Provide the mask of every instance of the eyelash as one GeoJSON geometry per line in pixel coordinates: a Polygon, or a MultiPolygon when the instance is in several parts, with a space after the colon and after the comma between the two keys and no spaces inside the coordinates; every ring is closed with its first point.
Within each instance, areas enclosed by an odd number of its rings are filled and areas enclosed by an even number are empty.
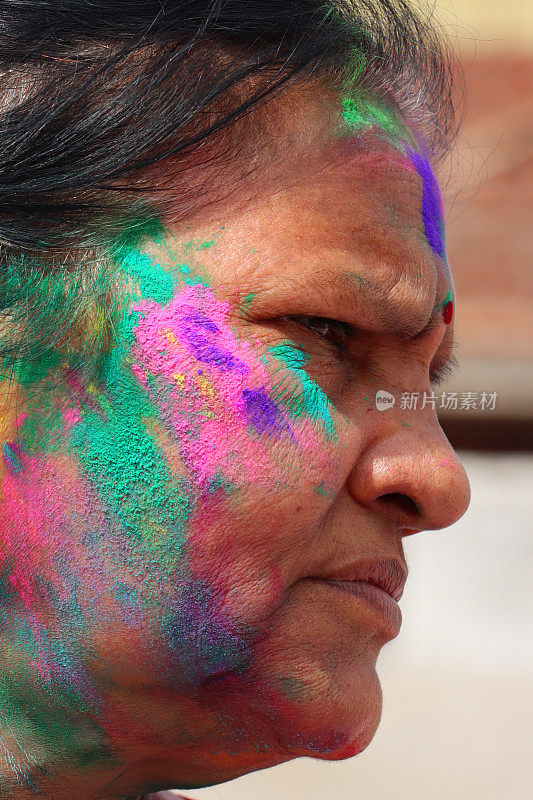
{"type": "MultiPolygon", "coordinates": [[[[289,319],[314,333],[332,346],[342,355],[346,355],[346,346],[349,340],[353,338],[355,331],[353,326],[347,323],[329,318],[317,316],[290,316],[289,319]],[[335,332],[328,334],[313,327],[313,323],[332,328],[336,328],[335,332]]],[[[445,366],[437,370],[430,372],[430,385],[435,386],[442,384],[455,375],[459,368],[459,363],[454,355],[452,355],[445,366]]]]}
{"type": "Polygon", "coordinates": [[[452,354],[445,365],[437,370],[430,372],[430,382],[432,386],[437,386],[444,384],[458,372],[460,365],[455,354],[452,354]]]}
{"type": "Polygon", "coordinates": [[[344,354],[346,349],[347,342],[353,337],[354,331],[353,326],[347,323],[329,318],[317,316],[292,316],[290,319],[310,331],[314,333],[322,339],[337,349],[339,353],[344,354]],[[322,331],[316,329],[322,325],[322,331]]]}

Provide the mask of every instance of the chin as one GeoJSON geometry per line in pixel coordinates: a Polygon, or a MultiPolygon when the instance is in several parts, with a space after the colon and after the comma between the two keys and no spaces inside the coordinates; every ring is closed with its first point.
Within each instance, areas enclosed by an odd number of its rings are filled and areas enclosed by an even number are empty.
{"type": "Polygon", "coordinates": [[[329,607],[322,603],[312,606],[295,603],[279,617],[257,651],[255,683],[257,689],[256,698],[261,698],[262,712],[267,715],[279,743],[290,758],[307,757],[328,760],[341,760],[355,756],[370,744],[380,723],[382,711],[382,690],[376,670],[376,663],[385,639],[373,625],[372,618],[362,613],[341,614],[336,606],[329,607]]]}
{"type": "Polygon", "coordinates": [[[303,757],[334,761],[350,758],[365,750],[372,740],[380,723],[382,708],[382,691],[375,668],[375,658],[364,651],[357,659],[348,659],[336,667],[326,663],[324,657],[286,662],[284,671],[280,669],[281,664],[277,661],[273,676],[267,668],[254,686],[255,705],[252,714],[260,718],[273,735],[274,751],[282,761],[303,757]],[[300,682],[286,681],[280,685],[279,674],[299,676],[300,682]]]}
{"type": "Polygon", "coordinates": [[[369,668],[357,676],[356,687],[340,687],[341,691],[330,691],[329,697],[319,696],[314,703],[311,699],[305,707],[301,707],[289,715],[280,738],[287,748],[298,755],[333,761],[351,758],[364,750],[371,742],[379,725],[382,709],[382,694],[379,680],[373,667],[369,668]]]}

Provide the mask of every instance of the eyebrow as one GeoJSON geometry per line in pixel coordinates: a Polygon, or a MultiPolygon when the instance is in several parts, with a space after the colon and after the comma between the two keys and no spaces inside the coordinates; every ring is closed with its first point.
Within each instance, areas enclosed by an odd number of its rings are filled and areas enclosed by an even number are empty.
{"type": "MultiPolygon", "coordinates": [[[[361,290],[363,290],[363,298],[365,298],[363,286],[367,288],[366,296],[383,309],[382,316],[386,332],[397,336],[403,341],[408,342],[423,338],[437,325],[445,300],[436,302],[426,323],[422,328],[414,321],[403,322],[398,320],[398,313],[390,305],[390,299],[386,297],[384,289],[370,279],[352,272],[350,273],[339,273],[336,277],[338,281],[337,288],[342,298],[355,306],[359,305],[361,297],[361,290]]],[[[450,355],[442,365],[435,369],[430,371],[430,385],[438,385],[454,377],[461,367],[456,355],[456,344],[454,340],[450,355]]]]}
{"type": "MultiPolygon", "coordinates": [[[[402,320],[399,315],[399,311],[392,306],[390,298],[386,296],[386,291],[381,286],[370,279],[353,272],[338,273],[335,280],[338,292],[343,301],[355,308],[360,306],[361,299],[372,301],[380,310],[380,316],[386,332],[394,335],[406,342],[421,338],[432,330],[438,322],[439,315],[443,307],[444,301],[436,302],[426,323],[422,328],[414,318],[402,320]]],[[[320,280],[316,284],[320,289],[320,280]]],[[[409,312],[406,308],[406,317],[409,312]]],[[[331,281],[327,282],[331,285],[331,281]]]]}

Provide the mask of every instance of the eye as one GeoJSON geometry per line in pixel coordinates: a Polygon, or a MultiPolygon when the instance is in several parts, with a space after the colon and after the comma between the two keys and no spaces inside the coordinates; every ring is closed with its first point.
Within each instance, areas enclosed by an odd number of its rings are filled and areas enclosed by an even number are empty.
{"type": "Polygon", "coordinates": [[[346,350],[346,344],[354,334],[353,326],[347,323],[329,318],[314,316],[292,316],[288,318],[314,333],[337,349],[343,355],[346,350]]]}

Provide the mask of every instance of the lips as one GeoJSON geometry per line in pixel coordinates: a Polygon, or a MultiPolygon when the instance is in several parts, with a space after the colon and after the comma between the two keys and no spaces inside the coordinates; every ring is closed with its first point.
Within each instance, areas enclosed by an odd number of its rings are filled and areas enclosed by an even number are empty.
{"type": "Polygon", "coordinates": [[[398,601],[402,596],[408,573],[405,563],[395,558],[374,558],[372,559],[362,559],[349,565],[339,568],[326,575],[320,577],[324,580],[332,582],[361,582],[378,587],[389,595],[393,600],[398,601]]]}

